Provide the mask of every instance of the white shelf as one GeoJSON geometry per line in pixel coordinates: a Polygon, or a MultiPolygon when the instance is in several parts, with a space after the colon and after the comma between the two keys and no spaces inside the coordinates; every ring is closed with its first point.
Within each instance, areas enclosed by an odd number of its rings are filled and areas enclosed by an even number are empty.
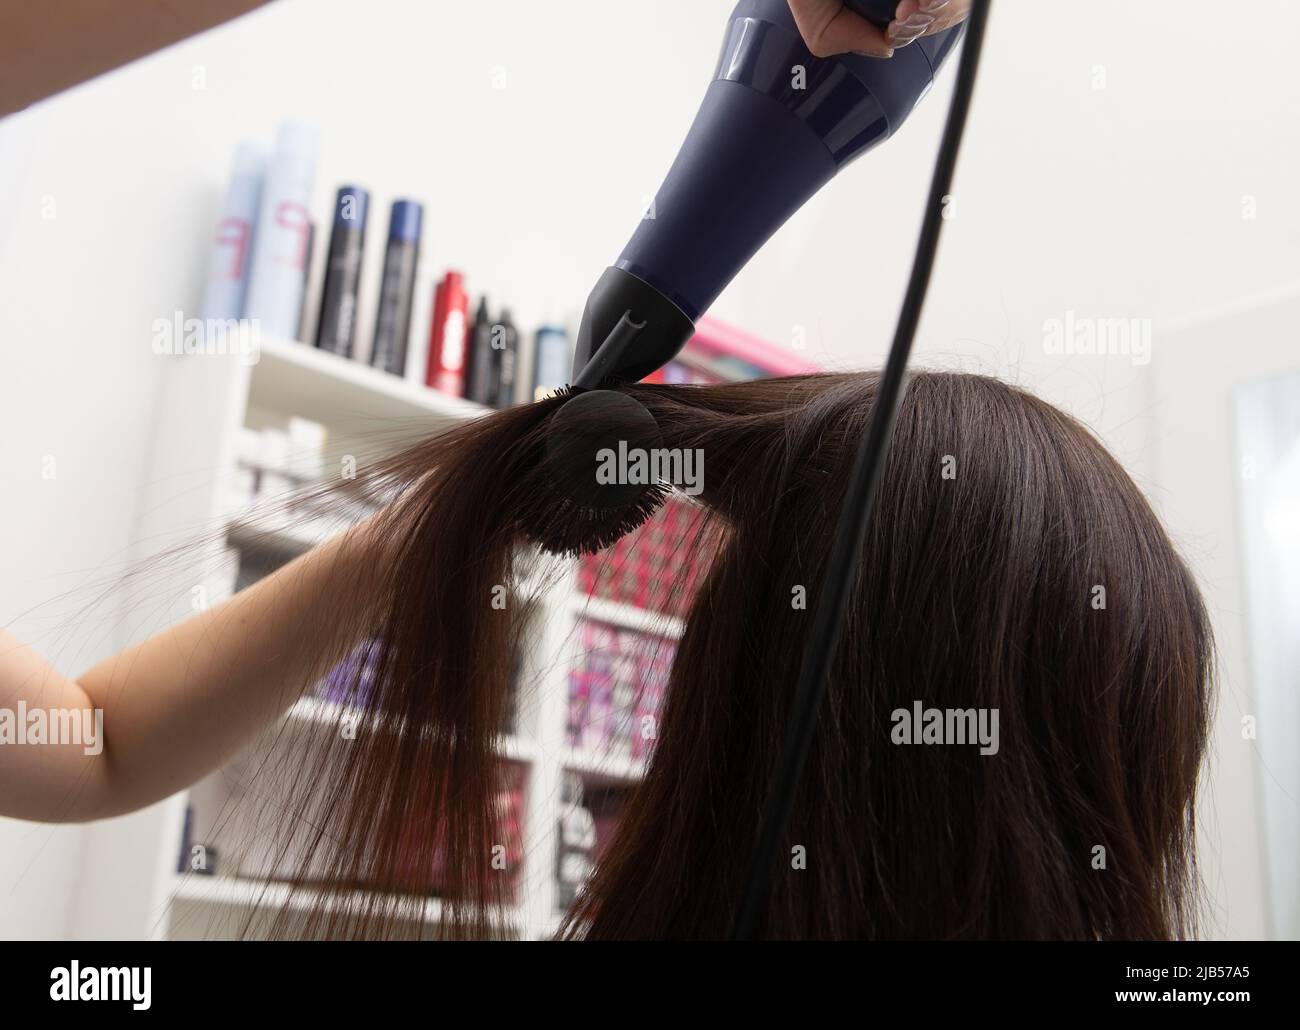
{"type": "Polygon", "coordinates": [[[648,764],[643,760],[619,756],[595,754],[571,748],[565,751],[562,762],[565,771],[579,775],[586,783],[603,786],[633,785],[643,779],[648,764]]]}
{"type": "Polygon", "coordinates": [[[295,521],[282,512],[261,516],[253,512],[232,518],[227,524],[226,537],[231,546],[253,550],[271,550],[293,555],[303,553],[324,542],[334,535],[334,530],[309,518],[295,521]]]}
{"type": "Polygon", "coordinates": [[[294,704],[288,714],[290,720],[304,725],[329,728],[334,726],[346,718],[349,711],[347,707],[338,703],[314,697],[302,697],[294,704]]]}
{"type": "Polygon", "coordinates": [[[684,622],[679,618],[639,608],[632,605],[584,595],[575,592],[572,596],[573,611],[575,616],[670,639],[679,639],[684,631],[684,622]]]}
{"type": "Polygon", "coordinates": [[[463,399],[452,397],[357,362],[323,351],[304,343],[276,338],[263,338],[260,344],[260,358],[252,369],[249,386],[249,403],[261,408],[291,413],[324,425],[343,435],[362,435],[393,429],[396,421],[410,420],[413,431],[421,435],[488,413],[490,409],[463,399]]]}
{"type": "MultiPolygon", "coordinates": [[[[323,543],[344,531],[345,526],[338,522],[314,518],[307,512],[296,518],[293,513],[269,504],[264,511],[259,511],[260,501],[253,504],[230,516],[226,523],[226,538],[229,546],[257,551],[271,551],[295,556],[323,543]]],[[[523,574],[518,577],[519,593],[523,596],[539,595],[551,589],[553,583],[545,576],[523,574]]]]}
{"type": "MultiPolygon", "coordinates": [[[[247,911],[314,911],[323,896],[326,911],[350,908],[363,909],[368,900],[372,905],[376,895],[362,890],[336,891],[319,889],[307,886],[294,889],[286,882],[253,880],[236,877],[190,874],[175,874],[169,895],[173,901],[184,901],[200,905],[229,907],[247,911]]],[[[443,905],[440,899],[432,896],[420,899],[414,896],[400,896],[404,910],[411,911],[419,922],[425,925],[435,925],[442,920],[443,905]]],[[[506,926],[518,929],[522,923],[520,910],[513,906],[494,911],[494,916],[506,926]]]]}
{"type": "MultiPolygon", "coordinates": [[[[317,697],[306,696],[299,699],[290,709],[288,715],[290,721],[307,727],[334,728],[347,719],[351,712],[357,711],[337,702],[317,697]]],[[[531,742],[511,734],[501,736],[497,742],[497,751],[500,757],[512,762],[529,765],[538,760],[538,748],[531,742]]]]}

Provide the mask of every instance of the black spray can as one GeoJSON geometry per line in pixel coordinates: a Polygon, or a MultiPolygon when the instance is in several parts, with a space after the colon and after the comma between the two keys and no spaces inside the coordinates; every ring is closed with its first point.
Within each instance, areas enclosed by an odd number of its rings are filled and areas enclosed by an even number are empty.
{"type": "Polygon", "coordinates": [[[352,356],[356,332],[357,302],[369,198],[366,190],[346,185],[338,191],[328,253],[315,344],[319,348],[344,357],[352,356]]]}
{"type": "Polygon", "coordinates": [[[398,200],[392,204],[387,243],[370,364],[399,376],[404,376],[420,241],[422,207],[417,201],[398,200]]]}
{"type": "Polygon", "coordinates": [[[465,393],[466,398],[478,403],[488,405],[494,403],[493,384],[493,373],[492,324],[489,313],[487,298],[483,296],[479,301],[474,321],[468,333],[467,360],[468,373],[466,378],[465,393]]]}
{"type": "Polygon", "coordinates": [[[519,343],[518,333],[513,323],[508,309],[503,309],[501,317],[497,323],[491,326],[491,346],[493,354],[493,397],[491,402],[495,408],[507,408],[514,404],[518,363],[519,343]]]}

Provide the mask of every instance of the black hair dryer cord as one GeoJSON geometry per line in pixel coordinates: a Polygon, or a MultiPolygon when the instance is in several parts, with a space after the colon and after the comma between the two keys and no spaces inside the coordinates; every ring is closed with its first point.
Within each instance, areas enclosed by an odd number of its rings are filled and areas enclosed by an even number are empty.
{"type": "Polygon", "coordinates": [[[741,904],[733,925],[732,940],[751,938],[765,909],[776,848],[786,828],[814,735],[819,709],[825,694],[829,670],[841,636],[843,614],[856,574],[872,504],[906,379],[907,364],[931,274],[950,185],[971,100],[990,5],[989,0],[974,0],[963,45],[955,88],[941,140],[909,283],[891,347],[880,381],[875,407],[857,454],[827,566],[826,575],[816,601],[813,626],[802,659],[798,685],[794,695],[773,789],[766,805],[741,904]]]}

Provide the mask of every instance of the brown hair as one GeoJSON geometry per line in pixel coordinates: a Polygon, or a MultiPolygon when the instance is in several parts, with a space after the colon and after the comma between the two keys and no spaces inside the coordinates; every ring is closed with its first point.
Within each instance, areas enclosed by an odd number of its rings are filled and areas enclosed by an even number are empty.
{"type": "MultiPolygon", "coordinates": [[[[759,929],[760,937],[1173,938],[1195,933],[1194,793],[1206,738],[1213,661],[1209,625],[1194,583],[1137,487],[1086,428],[1041,400],[989,377],[918,371],[902,403],[824,707],[759,929]],[[999,748],[899,742],[895,722],[916,707],[997,712],[999,748]]],[[[279,931],[326,936],[401,936],[437,862],[446,931],[475,937],[500,931],[497,907],[511,900],[511,877],[492,867],[501,766],[493,750],[508,699],[510,647],[522,628],[518,605],[493,606],[494,591],[520,587],[519,551],[560,503],[544,462],[548,423],[565,400],[556,398],[494,414],[428,440],[375,467],[347,489],[389,499],[374,538],[373,576],[321,650],[323,666],[354,640],[381,639],[375,683],[352,699],[365,715],[352,740],[332,736],[284,779],[290,807],[279,809],[300,864],[297,883],[365,884],[379,893],[320,895],[279,931]]],[[[737,909],[849,467],[876,391],[876,375],[849,372],[705,387],[639,385],[623,389],[655,416],[665,447],[702,449],[705,507],[692,558],[711,567],[685,620],[651,764],[610,847],[560,933],[568,938],[724,937],[737,909]]]]}

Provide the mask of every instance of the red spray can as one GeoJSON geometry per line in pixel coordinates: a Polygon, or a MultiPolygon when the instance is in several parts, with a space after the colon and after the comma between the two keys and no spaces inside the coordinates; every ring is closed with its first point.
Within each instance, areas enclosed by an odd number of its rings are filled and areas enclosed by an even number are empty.
{"type": "Polygon", "coordinates": [[[436,287],[426,369],[426,385],[450,395],[459,397],[463,395],[466,356],[465,343],[468,318],[468,298],[462,273],[450,269],[436,287]]]}

